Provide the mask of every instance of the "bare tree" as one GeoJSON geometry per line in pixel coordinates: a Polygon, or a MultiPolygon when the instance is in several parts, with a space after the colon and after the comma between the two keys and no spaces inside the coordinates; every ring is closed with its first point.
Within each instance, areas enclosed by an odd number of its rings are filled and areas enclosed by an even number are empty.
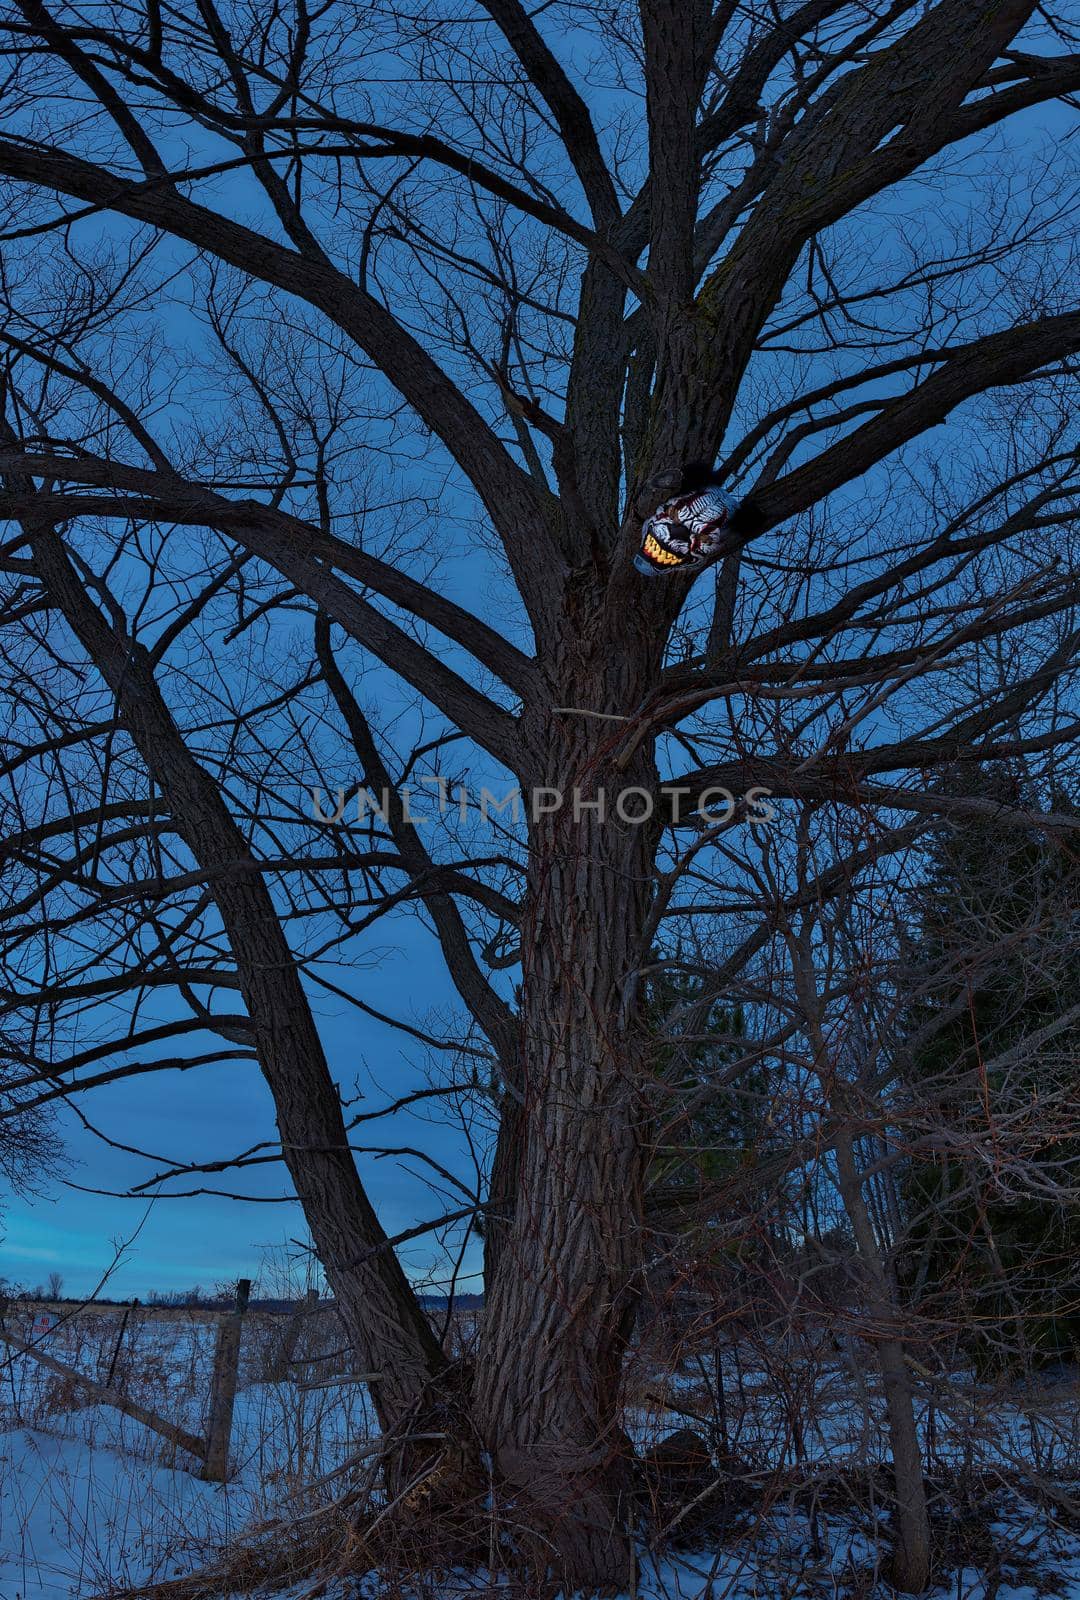
{"type": "MultiPolygon", "coordinates": [[[[70,672],[92,668],[98,713],[24,741],[16,765],[71,772],[73,747],[101,766],[118,747],[138,792],[140,851],[168,834],[202,900],[185,929],[169,921],[129,969],[132,995],[151,964],[182,994],[196,981],[240,995],[242,1016],[200,1019],[253,1051],[274,1097],[284,1159],[390,1430],[442,1387],[445,1360],[363,1192],[303,977],[294,912],[276,887],[290,873],[233,790],[240,737],[210,753],[170,663],[226,595],[242,631],[302,609],[328,721],[374,791],[388,790],[383,860],[346,864],[380,897],[422,903],[489,1070],[500,1122],[487,1198],[487,1303],[473,1375],[453,1389],[487,1451],[527,1553],[574,1585],[626,1584],[633,1569],[632,1451],[621,1424],[620,1376],[644,1265],[644,1190],[658,1114],[642,985],[660,929],[706,905],[728,930],[720,987],[770,938],[767,908],[723,904],[731,831],[697,811],[719,788],[916,821],[944,804],[924,777],[945,764],[1046,751],[1068,736],[1076,586],[1068,537],[1078,482],[1067,398],[1080,331],[1061,220],[1071,197],[1052,160],[1016,199],[1002,152],[977,218],[924,208],[958,161],[981,183],[980,137],[1010,128],[1017,167],[1032,170],[1031,130],[1009,118],[1076,93],[1080,64],[1066,21],[1023,0],[875,6],[814,0],[784,10],[655,0],[573,16],[603,61],[604,93],[579,89],[555,8],[540,21],[516,0],[386,11],[198,5],[187,15],[19,3],[6,14],[5,435],[0,453],[7,617],[43,663],[59,629],[70,672]],[[527,792],[563,795],[472,868],[422,836],[397,790],[430,737],[394,739],[364,705],[364,664],[374,660],[420,698],[438,737],[466,740],[476,771],[509,773],[527,792]],[[750,500],[705,584],[641,580],[631,561],[661,473],[715,455],[750,500]],[[161,337],[161,313],[194,306],[185,357],[161,337]],[[169,619],[149,603],[165,565],[187,594],[169,619]],[[425,473],[439,515],[394,516],[425,473]],[[514,1007],[493,974],[521,952],[514,1007]],[[492,874],[522,870],[521,903],[492,874]]],[[[68,839],[60,877],[100,925],[111,894],[83,865],[76,827],[118,824],[98,796],[59,821],[20,823],[11,852],[45,871],[44,837],[68,839]]],[[[85,998],[86,977],[16,991],[23,1013],[85,998]]],[[[142,930],[180,882],[143,888],[142,930]]]]}

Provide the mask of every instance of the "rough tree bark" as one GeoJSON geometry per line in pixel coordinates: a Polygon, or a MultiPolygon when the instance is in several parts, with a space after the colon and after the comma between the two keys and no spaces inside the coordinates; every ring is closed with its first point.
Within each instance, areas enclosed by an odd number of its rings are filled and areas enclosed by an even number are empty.
{"type": "Polygon", "coordinates": [[[620,1425],[620,1369],[641,1272],[643,1178],[648,1154],[648,1117],[636,994],[642,935],[651,898],[658,823],[641,817],[654,808],[657,780],[650,743],[644,742],[625,771],[613,761],[622,716],[643,698],[657,663],[656,633],[641,612],[625,614],[618,629],[590,631],[587,619],[602,613],[582,596],[580,609],[567,615],[553,660],[551,703],[566,708],[526,722],[538,786],[562,797],[562,804],[532,824],[527,907],[523,925],[523,1136],[517,1206],[488,1299],[477,1372],[476,1407],[482,1431],[506,1484],[525,1505],[541,1562],[546,1548],[565,1582],[627,1585],[633,1573],[629,1494],[630,1445],[620,1425]]]}

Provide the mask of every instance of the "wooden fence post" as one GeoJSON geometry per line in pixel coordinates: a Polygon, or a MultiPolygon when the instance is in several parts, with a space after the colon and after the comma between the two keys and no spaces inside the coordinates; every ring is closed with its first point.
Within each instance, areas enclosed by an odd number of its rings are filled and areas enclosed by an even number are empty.
{"type": "Polygon", "coordinates": [[[243,1316],[247,1306],[251,1285],[251,1280],[239,1279],[237,1286],[235,1309],[220,1320],[215,1352],[207,1434],[205,1462],[201,1476],[208,1481],[225,1482],[227,1478],[228,1460],[239,1360],[243,1316]]]}
{"type": "MultiPolygon", "coordinates": [[[[6,1364],[10,1383],[14,1418],[17,1424],[21,1424],[21,1409],[19,1403],[19,1394],[16,1386],[14,1362],[9,1358],[6,1364]]],[[[0,1292],[0,1335],[6,1334],[6,1319],[9,1303],[7,1296],[0,1292]]]]}
{"type": "Polygon", "coordinates": [[[131,1312],[139,1306],[139,1301],[136,1297],[125,1309],[121,1321],[107,1376],[104,1381],[107,1389],[111,1387],[125,1332],[131,1312]]]}

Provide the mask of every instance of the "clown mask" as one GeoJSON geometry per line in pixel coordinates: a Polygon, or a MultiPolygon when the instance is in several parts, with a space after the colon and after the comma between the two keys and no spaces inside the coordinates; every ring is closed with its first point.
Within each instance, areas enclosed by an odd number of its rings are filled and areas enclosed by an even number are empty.
{"type": "Polygon", "coordinates": [[[663,503],[643,525],[641,548],[634,561],[635,567],[646,576],[653,577],[668,574],[692,575],[703,569],[714,558],[721,546],[721,535],[737,502],[718,488],[708,487],[702,490],[679,495],[663,503]]]}

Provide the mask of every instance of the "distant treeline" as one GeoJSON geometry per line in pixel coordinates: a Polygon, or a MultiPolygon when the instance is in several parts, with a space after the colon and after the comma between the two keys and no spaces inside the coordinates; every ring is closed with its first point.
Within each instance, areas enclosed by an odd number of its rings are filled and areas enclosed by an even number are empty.
{"type": "MultiPolygon", "coordinates": [[[[78,1306],[89,1303],[96,1306],[125,1308],[135,1303],[154,1309],[220,1310],[232,1304],[234,1290],[203,1291],[197,1287],[190,1291],[152,1291],[146,1298],[95,1296],[92,1301],[84,1301],[78,1296],[49,1294],[44,1286],[39,1285],[32,1288],[8,1288],[3,1291],[11,1301],[50,1306],[78,1306]]],[[[263,1312],[282,1313],[293,1311],[303,1300],[303,1294],[292,1298],[276,1296],[263,1297],[254,1291],[249,1302],[250,1307],[263,1312]]],[[[454,1306],[460,1310],[479,1309],[484,1303],[482,1294],[464,1293],[454,1297],[454,1306]]],[[[421,1304],[428,1310],[445,1310],[449,1297],[435,1294],[418,1295],[421,1304]]],[[[332,1309],[335,1301],[328,1297],[318,1302],[320,1308],[332,1309]]]]}

